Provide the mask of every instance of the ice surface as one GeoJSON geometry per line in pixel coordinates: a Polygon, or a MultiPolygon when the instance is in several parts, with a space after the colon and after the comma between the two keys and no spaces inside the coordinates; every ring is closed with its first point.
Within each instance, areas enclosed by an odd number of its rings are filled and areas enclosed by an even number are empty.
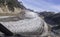
{"type": "MultiPolygon", "coordinates": [[[[2,22],[2,20],[0,19],[1,20],[0,23],[2,23],[5,27],[8,28],[10,31],[12,31],[13,33],[26,33],[26,32],[29,33],[30,31],[31,33],[35,33],[36,31],[37,33],[41,33],[42,29],[44,25],[44,21],[40,17],[37,16],[37,14],[33,13],[31,15],[30,13],[27,13],[25,16],[27,15],[27,17],[25,17],[25,19],[20,20],[18,19],[18,21],[10,21],[9,22],[7,21],[7,22],[2,22]],[[29,20],[29,16],[31,16],[29,20]],[[28,17],[28,18],[27,17],[28,17]]],[[[2,18],[3,19],[6,21],[8,17],[6,16],[6,17],[5,16],[2,16],[6,18],[6,20],[4,18],[2,18]],[[7,17],[7,18],[6,18],[7,17]]],[[[7,20],[12,20],[13,18],[11,18],[7,20]]],[[[14,17],[14,18],[18,18],[18,17],[14,17]]],[[[47,25],[45,25],[47,27],[47,25]]]]}

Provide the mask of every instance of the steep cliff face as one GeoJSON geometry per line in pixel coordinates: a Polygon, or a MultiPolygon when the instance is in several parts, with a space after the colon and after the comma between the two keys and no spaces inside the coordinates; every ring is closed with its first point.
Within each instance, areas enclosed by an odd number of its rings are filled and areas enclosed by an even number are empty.
{"type": "Polygon", "coordinates": [[[22,3],[17,1],[19,0],[0,0],[0,15],[13,15],[17,14],[21,12],[21,10],[25,9],[25,7],[21,4],[22,3]]]}

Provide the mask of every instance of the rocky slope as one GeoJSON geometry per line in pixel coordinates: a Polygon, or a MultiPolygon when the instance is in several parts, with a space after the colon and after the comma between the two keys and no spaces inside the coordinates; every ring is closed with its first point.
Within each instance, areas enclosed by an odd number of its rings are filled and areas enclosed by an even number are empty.
{"type": "Polygon", "coordinates": [[[14,15],[19,14],[24,8],[25,10],[25,8],[20,1],[19,3],[18,0],[0,0],[0,16],[1,16],[5,15],[3,16],[8,15],[14,15]]]}

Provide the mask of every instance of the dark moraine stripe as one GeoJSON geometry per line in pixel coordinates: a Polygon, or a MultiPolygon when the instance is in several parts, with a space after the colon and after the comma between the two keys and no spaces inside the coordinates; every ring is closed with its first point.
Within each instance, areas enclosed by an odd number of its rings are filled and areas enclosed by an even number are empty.
{"type": "Polygon", "coordinates": [[[8,36],[12,36],[14,34],[10,31],[0,23],[0,31],[6,35],[8,36]]]}

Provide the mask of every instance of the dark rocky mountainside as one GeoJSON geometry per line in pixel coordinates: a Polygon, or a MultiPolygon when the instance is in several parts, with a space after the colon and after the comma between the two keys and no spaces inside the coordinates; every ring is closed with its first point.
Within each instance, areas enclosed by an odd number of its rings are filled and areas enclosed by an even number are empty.
{"type": "Polygon", "coordinates": [[[60,24],[60,13],[56,13],[58,14],[53,15],[51,19],[54,21],[58,24],[60,24]]]}
{"type": "Polygon", "coordinates": [[[60,17],[60,13],[48,12],[44,11],[46,12],[40,12],[40,15],[44,17],[44,19],[48,19],[53,21],[57,24],[60,24],[60,19],[59,21],[60,17]]]}
{"type": "Polygon", "coordinates": [[[52,30],[56,35],[60,35],[60,13],[48,12],[45,11],[40,13],[39,12],[40,16],[45,17],[42,19],[44,19],[46,23],[50,25],[52,30]]]}
{"type": "Polygon", "coordinates": [[[45,17],[49,17],[55,14],[55,12],[50,12],[44,11],[39,13],[40,15],[45,17]]]}

